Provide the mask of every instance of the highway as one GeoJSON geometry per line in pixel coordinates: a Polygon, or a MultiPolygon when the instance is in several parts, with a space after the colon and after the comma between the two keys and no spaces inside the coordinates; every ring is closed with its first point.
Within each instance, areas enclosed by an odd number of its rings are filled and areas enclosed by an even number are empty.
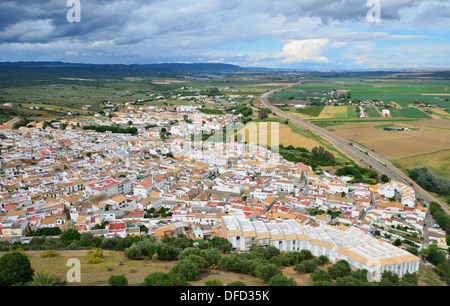
{"type": "Polygon", "coordinates": [[[269,98],[274,93],[301,83],[299,82],[263,94],[260,99],[261,103],[266,107],[270,109],[280,117],[287,119],[291,122],[294,122],[308,129],[333,144],[338,150],[361,166],[367,167],[371,166],[373,170],[374,170],[381,174],[385,174],[391,178],[392,180],[402,182],[411,186],[414,188],[416,197],[422,199],[427,204],[432,201],[439,203],[444,210],[449,214],[449,210],[447,206],[443,204],[437,199],[422,188],[384,157],[366,149],[361,147],[354,143],[350,144],[349,140],[341,138],[327,130],[319,127],[309,122],[286,113],[270,103],[269,98]]]}

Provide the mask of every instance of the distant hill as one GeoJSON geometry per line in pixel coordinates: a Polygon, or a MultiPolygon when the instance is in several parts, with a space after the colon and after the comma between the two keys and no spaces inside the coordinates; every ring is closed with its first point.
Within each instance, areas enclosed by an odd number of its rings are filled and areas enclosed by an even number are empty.
{"type": "Polygon", "coordinates": [[[183,63],[171,63],[136,65],[106,64],[87,64],[75,63],[53,62],[0,62],[0,87],[17,86],[24,86],[28,85],[52,83],[63,78],[105,79],[121,79],[126,77],[130,77],[192,75],[219,73],[231,73],[245,71],[246,69],[236,65],[217,63],[195,63],[191,64],[183,63]]]}

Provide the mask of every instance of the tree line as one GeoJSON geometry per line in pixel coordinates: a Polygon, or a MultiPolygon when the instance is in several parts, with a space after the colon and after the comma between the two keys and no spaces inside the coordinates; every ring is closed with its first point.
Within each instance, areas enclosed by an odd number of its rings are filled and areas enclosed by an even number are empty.
{"type": "Polygon", "coordinates": [[[287,146],[286,147],[280,144],[279,148],[279,152],[282,157],[288,161],[295,162],[301,162],[311,167],[314,172],[318,166],[333,166],[337,165],[335,157],[332,153],[321,146],[315,147],[310,151],[303,147],[295,147],[291,145],[287,146]]]}
{"type": "Polygon", "coordinates": [[[99,133],[103,133],[109,131],[113,133],[118,133],[136,135],[138,131],[139,130],[135,127],[131,127],[123,128],[119,126],[116,125],[112,126],[102,126],[88,125],[90,126],[85,126],[84,125],[83,130],[93,130],[99,133]]]}
{"type": "Polygon", "coordinates": [[[435,175],[430,172],[428,168],[423,167],[421,168],[417,168],[410,170],[408,175],[412,179],[423,188],[428,191],[435,192],[440,195],[445,196],[450,196],[450,178],[440,177],[435,175]]]}

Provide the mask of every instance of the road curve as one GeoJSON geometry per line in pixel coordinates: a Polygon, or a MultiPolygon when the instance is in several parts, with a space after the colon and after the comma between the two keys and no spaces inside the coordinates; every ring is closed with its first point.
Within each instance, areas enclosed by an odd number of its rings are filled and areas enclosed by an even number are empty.
{"type": "Polygon", "coordinates": [[[270,109],[279,116],[296,123],[306,128],[320,136],[334,145],[337,149],[360,165],[367,167],[371,165],[372,169],[382,174],[385,174],[395,181],[402,182],[411,186],[414,188],[416,197],[422,199],[427,204],[432,201],[439,203],[442,208],[449,214],[449,208],[430,194],[416,183],[384,157],[370,152],[356,144],[349,144],[349,140],[343,139],[327,130],[319,127],[309,122],[293,116],[281,110],[269,102],[269,97],[273,94],[284,89],[289,88],[302,82],[300,82],[262,94],[260,98],[261,103],[266,107],[270,109]]]}

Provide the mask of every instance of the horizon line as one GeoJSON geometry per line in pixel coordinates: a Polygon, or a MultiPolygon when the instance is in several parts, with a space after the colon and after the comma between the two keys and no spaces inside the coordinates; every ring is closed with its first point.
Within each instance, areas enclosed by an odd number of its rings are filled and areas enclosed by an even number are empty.
{"type": "Polygon", "coordinates": [[[132,63],[127,64],[123,63],[105,63],[71,62],[62,61],[40,60],[29,60],[27,61],[0,61],[0,64],[6,63],[10,64],[29,63],[58,63],[62,64],[83,65],[113,66],[115,65],[132,66],[160,65],[182,64],[187,65],[224,65],[233,66],[249,70],[255,69],[256,70],[266,69],[269,70],[280,70],[303,71],[349,71],[400,71],[409,70],[450,70],[450,67],[421,67],[383,68],[296,68],[276,67],[276,68],[260,66],[255,67],[253,66],[243,66],[231,63],[226,63],[196,62],[169,62],[147,63],[144,64],[132,63]]]}

